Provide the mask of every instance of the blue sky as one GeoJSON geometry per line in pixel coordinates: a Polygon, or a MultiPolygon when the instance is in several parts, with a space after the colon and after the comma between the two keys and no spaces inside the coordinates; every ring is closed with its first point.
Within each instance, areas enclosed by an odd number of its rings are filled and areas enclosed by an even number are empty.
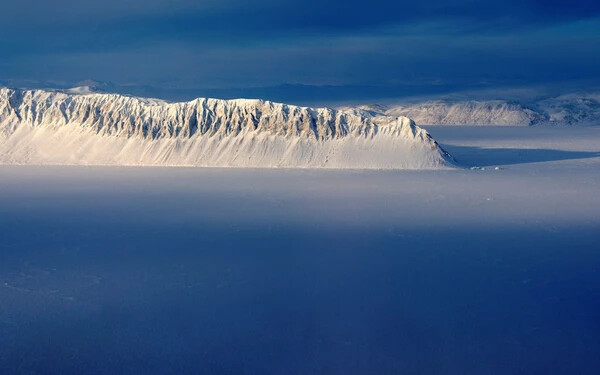
{"type": "Polygon", "coordinates": [[[597,0],[559,1],[526,0],[522,1],[394,1],[320,0],[289,1],[261,0],[256,1],[220,0],[195,1],[181,0],[116,0],[94,1],[64,0],[47,1],[31,0],[12,1],[0,0],[2,15],[0,22],[0,83],[16,86],[70,86],[88,79],[112,83],[106,87],[177,99],[196,96],[260,96],[272,99],[296,101],[317,100],[357,100],[508,88],[541,88],[589,90],[597,87],[600,80],[600,4],[597,0]]]}

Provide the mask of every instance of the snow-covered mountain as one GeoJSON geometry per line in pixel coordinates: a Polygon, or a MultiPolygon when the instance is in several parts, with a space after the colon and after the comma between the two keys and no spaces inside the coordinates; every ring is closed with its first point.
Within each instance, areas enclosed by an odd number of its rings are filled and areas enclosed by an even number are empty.
{"type": "Polygon", "coordinates": [[[547,122],[551,124],[568,125],[600,125],[600,94],[579,95],[575,94],[569,94],[562,96],[540,100],[533,104],[540,112],[544,113],[547,118],[547,122]]]}
{"type": "Polygon", "coordinates": [[[508,125],[530,125],[539,123],[545,120],[544,116],[517,103],[513,103],[496,100],[492,101],[471,101],[452,103],[441,101],[434,101],[412,106],[397,106],[389,108],[385,113],[388,115],[399,115],[408,116],[414,119],[416,123],[429,125],[438,124],[446,124],[467,125],[471,124],[508,125]]]}
{"type": "MultiPolygon", "coordinates": [[[[509,125],[524,126],[539,125],[580,126],[600,125],[600,95],[578,95],[572,94],[555,97],[521,102],[501,100],[490,100],[478,101],[472,100],[462,101],[440,100],[398,105],[370,105],[357,107],[365,116],[405,116],[410,118],[420,125],[509,125]]],[[[341,108],[347,110],[350,108],[341,108]]]]}
{"type": "Polygon", "coordinates": [[[201,99],[180,103],[111,94],[94,93],[85,88],[66,91],[20,90],[1,88],[0,93],[0,163],[9,164],[165,165],[243,167],[310,167],[399,169],[442,168],[451,165],[451,157],[441,149],[428,133],[406,117],[366,116],[357,111],[301,107],[259,100],[231,100],[201,99]]]}

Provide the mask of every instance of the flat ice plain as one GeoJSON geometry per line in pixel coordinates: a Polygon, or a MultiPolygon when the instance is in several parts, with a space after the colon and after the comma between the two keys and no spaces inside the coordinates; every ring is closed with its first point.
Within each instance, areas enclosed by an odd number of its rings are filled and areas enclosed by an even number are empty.
{"type": "Polygon", "coordinates": [[[439,171],[396,171],[0,166],[0,373],[82,374],[151,373],[264,374],[600,374],[600,128],[425,127],[458,161],[471,168],[439,171]]]}

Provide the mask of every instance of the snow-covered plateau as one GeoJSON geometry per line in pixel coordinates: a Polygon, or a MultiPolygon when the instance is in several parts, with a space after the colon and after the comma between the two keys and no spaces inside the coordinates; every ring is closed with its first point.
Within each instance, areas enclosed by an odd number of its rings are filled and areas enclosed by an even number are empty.
{"type": "Polygon", "coordinates": [[[198,99],[188,102],[177,103],[113,94],[102,94],[83,89],[63,91],[2,89],[0,91],[0,164],[113,165],[168,166],[342,168],[389,169],[438,169],[452,166],[452,158],[422,129],[407,117],[372,116],[356,111],[301,107],[260,100],[234,100],[198,99]]]}

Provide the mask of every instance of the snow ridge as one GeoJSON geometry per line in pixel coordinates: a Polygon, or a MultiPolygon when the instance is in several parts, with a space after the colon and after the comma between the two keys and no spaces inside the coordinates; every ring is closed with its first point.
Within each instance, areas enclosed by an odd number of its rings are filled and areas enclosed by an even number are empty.
{"type": "Polygon", "coordinates": [[[82,89],[65,92],[37,90],[18,90],[2,88],[0,92],[0,163],[23,164],[193,165],[198,166],[376,168],[390,169],[441,168],[451,166],[451,157],[441,149],[428,133],[406,117],[363,116],[355,112],[322,108],[307,108],[260,100],[239,100],[198,99],[188,102],[178,103],[112,94],[101,94],[82,89]]]}

